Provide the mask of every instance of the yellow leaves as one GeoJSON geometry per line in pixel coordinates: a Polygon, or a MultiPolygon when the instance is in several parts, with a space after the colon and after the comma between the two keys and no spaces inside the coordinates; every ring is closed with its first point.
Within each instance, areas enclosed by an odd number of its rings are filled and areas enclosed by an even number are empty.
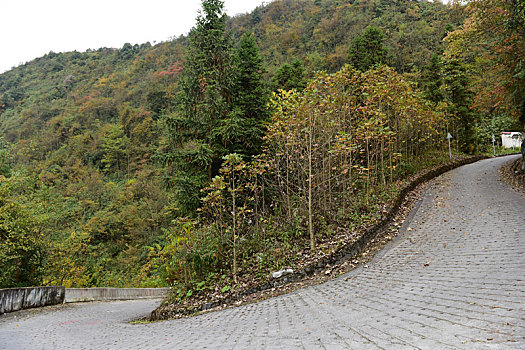
{"type": "Polygon", "coordinates": [[[96,85],[95,83],[95,87],[103,87],[107,85],[109,81],[110,80],[106,77],[102,77],[98,79],[96,85]]]}

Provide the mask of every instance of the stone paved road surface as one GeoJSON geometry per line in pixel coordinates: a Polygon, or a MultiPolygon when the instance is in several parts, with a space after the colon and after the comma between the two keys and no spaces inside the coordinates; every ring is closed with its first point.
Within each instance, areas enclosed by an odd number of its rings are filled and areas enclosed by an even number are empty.
{"type": "Polygon", "coordinates": [[[430,184],[398,237],[392,242],[369,264],[330,282],[257,303],[186,319],[134,325],[125,321],[146,314],[157,302],[145,301],[77,304],[16,313],[0,317],[0,349],[295,349],[525,349],[525,197],[499,181],[498,168],[511,157],[488,160],[465,166],[443,175],[430,184]]]}

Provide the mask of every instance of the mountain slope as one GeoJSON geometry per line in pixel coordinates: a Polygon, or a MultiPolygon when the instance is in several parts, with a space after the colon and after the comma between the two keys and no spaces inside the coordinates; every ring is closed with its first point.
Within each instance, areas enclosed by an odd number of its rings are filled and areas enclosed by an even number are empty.
{"type": "MultiPolygon", "coordinates": [[[[154,46],[125,44],[119,49],[104,48],[86,52],[50,53],[0,75],[0,169],[1,203],[18,203],[17,209],[33,221],[30,231],[46,266],[41,280],[33,283],[58,283],[70,286],[95,286],[165,285],[170,266],[179,264],[172,257],[189,253],[181,248],[187,237],[177,237],[170,229],[178,211],[172,186],[170,160],[161,163],[159,157],[174,141],[168,132],[166,114],[176,118],[180,112],[180,95],[179,78],[184,66],[188,38],[182,37],[154,46]]],[[[457,25],[462,19],[461,14],[437,2],[362,0],[281,0],[260,6],[251,13],[229,19],[228,27],[235,46],[244,32],[253,32],[257,39],[269,80],[282,64],[302,58],[308,76],[319,70],[336,71],[348,60],[348,50],[354,38],[371,24],[384,31],[391,64],[398,72],[409,72],[415,77],[432,53],[441,51],[441,41],[448,24],[457,25]]]]}

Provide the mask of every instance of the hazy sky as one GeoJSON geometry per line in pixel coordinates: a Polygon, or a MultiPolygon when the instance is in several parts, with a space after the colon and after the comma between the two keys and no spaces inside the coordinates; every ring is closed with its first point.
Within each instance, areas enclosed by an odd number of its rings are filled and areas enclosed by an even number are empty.
{"type": "MultiPolygon", "coordinates": [[[[87,1],[73,0],[0,0],[0,73],[52,51],[59,52],[76,50],[81,51],[103,47],[122,47],[124,43],[139,44],[149,41],[164,41],[188,32],[194,25],[201,0],[91,0],[87,1]]],[[[231,16],[236,14],[250,12],[264,0],[225,0],[225,10],[231,16]]]]}

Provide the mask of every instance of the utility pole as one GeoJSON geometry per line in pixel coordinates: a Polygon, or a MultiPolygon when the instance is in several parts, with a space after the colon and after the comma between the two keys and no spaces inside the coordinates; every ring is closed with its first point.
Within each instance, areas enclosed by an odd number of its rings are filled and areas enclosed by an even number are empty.
{"type": "Polygon", "coordinates": [[[492,137],[492,141],[493,145],[494,156],[496,156],[495,143],[495,136],[493,133],[492,137]]]}

